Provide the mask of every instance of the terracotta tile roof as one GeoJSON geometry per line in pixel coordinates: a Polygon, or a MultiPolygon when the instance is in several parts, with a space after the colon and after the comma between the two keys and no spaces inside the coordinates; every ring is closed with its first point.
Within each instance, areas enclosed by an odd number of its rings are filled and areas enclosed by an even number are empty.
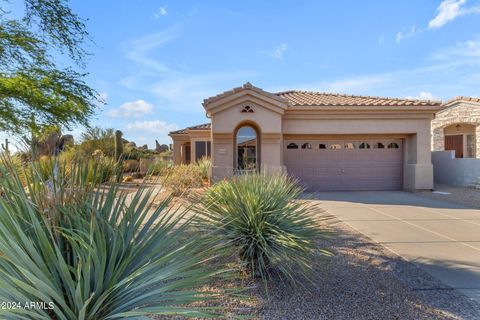
{"type": "Polygon", "coordinates": [[[258,87],[254,86],[249,82],[248,82],[243,85],[244,86],[237,87],[208,98],[204,99],[203,105],[207,104],[222,98],[231,94],[239,92],[245,89],[250,89],[257,92],[268,96],[273,99],[285,102],[285,100],[273,93],[268,92],[258,87]]]}
{"type": "Polygon", "coordinates": [[[454,98],[445,103],[445,105],[447,105],[451,104],[455,102],[467,102],[480,103],[480,98],[472,97],[460,96],[458,96],[454,98]]]}
{"type": "Polygon", "coordinates": [[[441,101],[409,99],[390,98],[384,97],[364,96],[316,92],[304,91],[297,91],[287,91],[276,93],[277,96],[287,99],[292,106],[436,106],[441,105],[441,101]]]}
{"type": "Polygon", "coordinates": [[[211,128],[211,123],[207,123],[203,124],[192,126],[182,129],[174,131],[171,131],[170,134],[187,134],[189,130],[210,130],[211,128]]]}

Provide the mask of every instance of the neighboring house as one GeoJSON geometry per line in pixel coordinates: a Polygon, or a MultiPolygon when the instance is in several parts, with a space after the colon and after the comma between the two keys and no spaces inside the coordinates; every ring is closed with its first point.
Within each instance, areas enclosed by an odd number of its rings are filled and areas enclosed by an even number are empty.
{"type": "Polygon", "coordinates": [[[385,98],[300,91],[289,91],[277,93],[270,93],[246,83],[245,85],[204,100],[203,106],[212,123],[191,127],[169,133],[174,143],[173,152],[175,164],[194,162],[204,156],[212,156],[212,180],[217,181],[248,170],[285,171],[299,178],[311,190],[373,190],[428,189],[433,188],[433,169],[431,161],[431,121],[436,113],[443,108],[440,101],[385,98]]]}
{"type": "Polygon", "coordinates": [[[437,113],[435,118],[432,122],[432,151],[454,150],[456,158],[480,158],[480,98],[457,97],[444,105],[445,108],[437,113]]]}

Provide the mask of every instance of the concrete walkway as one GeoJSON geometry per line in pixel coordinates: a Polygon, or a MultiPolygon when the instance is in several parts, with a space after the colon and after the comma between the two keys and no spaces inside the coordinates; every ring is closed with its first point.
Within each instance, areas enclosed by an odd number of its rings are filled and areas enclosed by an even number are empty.
{"type": "Polygon", "coordinates": [[[416,264],[444,283],[458,290],[470,298],[480,302],[480,210],[463,208],[457,205],[425,198],[410,193],[400,192],[348,192],[318,193],[315,197],[320,200],[323,207],[338,218],[367,236],[408,260],[416,264]]]}

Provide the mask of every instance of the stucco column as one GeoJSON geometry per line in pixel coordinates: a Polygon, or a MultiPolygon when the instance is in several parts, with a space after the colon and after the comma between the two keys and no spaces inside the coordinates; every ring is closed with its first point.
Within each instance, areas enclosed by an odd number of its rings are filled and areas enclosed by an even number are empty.
{"type": "Polygon", "coordinates": [[[190,138],[186,135],[171,135],[171,137],[173,141],[173,161],[175,165],[179,165],[183,163],[183,154],[182,150],[184,147],[184,143],[189,142],[190,138]]]}
{"type": "Polygon", "coordinates": [[[434,187],[433,182],[433,166],[431,160],[431,152],[430,148],[431,144],[430,134],[419,132],[408,137],[405,141],[405,155],[404,178],[404,188],[408,190],[421,189],[431,189],[434,187]]]}
{"type": "Polygon", "coordinates": [[[285,172],[286,170],[283,164],[283,137],[281,133],[263,133],[261,137],[261,170],[267,172],[285,172]]]}
{"type": "Polygon", "coordinates": [[[174,141],[173,150],[173,161],[175,165],[177,165],[181,164],[182,160],[182,155],[181,151],[182,145],[180,142],[175,143],[174,141]]]}
{"type": "Polygon", "coordinates": [[[479,123],[476,127],[476,158],[480,158],[480,125],[479,123]]]}

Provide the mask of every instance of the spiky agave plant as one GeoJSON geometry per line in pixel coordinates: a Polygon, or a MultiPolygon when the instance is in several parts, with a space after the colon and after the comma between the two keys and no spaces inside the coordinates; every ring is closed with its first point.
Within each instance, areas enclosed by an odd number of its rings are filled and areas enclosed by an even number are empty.
{"type": "Polygon", "coordinates": [[[312,259],[315,254],[329,255],[328,251],[316,247],[316,240],[330,233],[324,221],[330,218],[321,208],[309,201],[299,200],[304,190],[299,185],[296,180],[284,174],[277,174],[255,173],[235,177],[229,180],[218,183],[208,190],[204,196],[201,204],[195,207],[199,214],[196,221],[199,227],[209,235],[214,242],[222,243],[224,247],[229,247],[238,253],[254,277],[260,277],[266,282],[274,271],[284,279],[297,283],[303,278],[312,278],[312,259]]]}
{"type": "Polygon", "coordinates": [[[193,308],[189,305],[194,302],[214,300],[217,296],[196,289],[220,273],[207,270],[204,265],[211,255],[210,251],[199,244],[198,237],[188,232],[190,222],[185,217],[186,211],[169,209],[169,199],[165,200],[156,208],[152,207],[152,190],[144,189],[131,196],[131,201],[113,185],[104,188],[94,184],[88,176],[92,169],[86,163],[67,168],[56,163],[51,180],[45,181],[33,169],[29,174],[25,190],[16,168],[5,161],[0,183],[3,193],[0,197],[0,301],[10,302],[12,308],[0,310],[0,319],[63,319],[67,320],[88,319],[147,319],[147,314],[198,316],[206,317],[213,316],[210,309],[193,308]]]}

